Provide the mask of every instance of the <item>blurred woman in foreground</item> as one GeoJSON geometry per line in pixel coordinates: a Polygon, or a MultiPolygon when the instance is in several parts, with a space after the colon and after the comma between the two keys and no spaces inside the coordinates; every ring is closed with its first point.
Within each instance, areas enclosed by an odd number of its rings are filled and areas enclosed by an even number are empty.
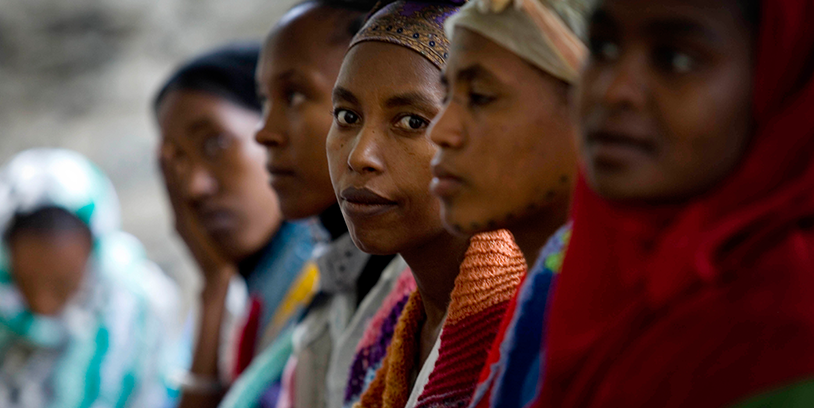
{"type": "Polygon", "coordinates": [[[143,249],[135,238],[120,231],[118,201],[110,183],[100,170],[76,153],[62,150],[36,149],[17,154],[0,172],[0,229],[3,233],[3,243],[0,247],[0,407],[9,408],[68,407],[159,407],[167,401],[164,363],[168,356],[164,347],[171,339],[169,326],[175,316],[175,291],[157,268],[144,258],[143,249]]]}

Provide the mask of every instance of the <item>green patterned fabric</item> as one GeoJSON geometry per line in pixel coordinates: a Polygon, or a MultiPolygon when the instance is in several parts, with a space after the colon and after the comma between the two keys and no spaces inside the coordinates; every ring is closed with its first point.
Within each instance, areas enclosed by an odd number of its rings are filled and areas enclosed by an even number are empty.
{"type": "Polygon", "coordinates": [[[293,350],[293,334],[294,326],[288,328],[280,334],[272,345],[257,356],[250,366],[238,379],[222,402],[220,407],[239,408],[254,408],[262,398],[270,383],[277,381],[282,377],[285,366],[293,350]]]}
{"type": "Polygon", "coordinates": [[[146,259],[143,248],[135,238],[119,230],[119,204],[111,183],[98,168],[76,153],[54,149],[35,149],[18,154],[0,172],[0,231],[5,232],[16,216],[29,214],[46,207],[58,207],[74,215],[89,227],[94,241],[89,267],[81,287],[57,316],[40,316],[29,311],[24,298],[14,283],[5,241],[0,247],[0,406],[6,408],[68,408],[159,407],[165,404],[167,393],[163,372],[167,324],[164,317],[173,312],[172,302],[155,302],[159,297],[172,298],[175,294],[171,285],[161,284],[163,277],[157,267],[146,259]]]}
{"type": "Polygon", "coordinates": [[[772,391],[750,399],[734,406],[731,408],[807,408],[814,407],[814,380],[808,380],[776,390],[772,391]]]}

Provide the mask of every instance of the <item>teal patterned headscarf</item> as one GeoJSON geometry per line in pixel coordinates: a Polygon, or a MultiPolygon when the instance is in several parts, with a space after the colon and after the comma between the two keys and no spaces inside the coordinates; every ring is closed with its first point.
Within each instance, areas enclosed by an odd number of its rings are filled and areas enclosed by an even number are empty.
{"type": "MultiPolygon", "coordinates": [[[[15,217],[28,215],[47,207],[56,207],[64,210],[75,216],[88,226],[94,239],[94,249],[90,267],[95,269],[102,260],[103,237],[110,236],[119,229],[120,219],[118,199],[109,180],[99,169],[79,154],[67,150],[47,149],[35,149],[23,152],[14,157],[0,172],[0,230],[4,235],[15,217]]],[[[33,343],[45,347],[54,347],[65,341],[67,334],[62,319],[35,315],[28,311],[11,275],[7,243],[3,242],[0,248],[0,324],[33,343]]],[[[89,282],[85,283],[81,295],[87,296],[89,282]]],[[[68,315],[76,309],[69,306],[68,315]]],[[[90,281],[97,278],[89,275],[90,281]]],[[[89,303],[93,299],[83,299],[89,303]]]]}
{"type": "Polygon", "coordinates": [[[31,214],[44,208],[55,207],[69,212],[88,226],[93,238],[93,248],[82,286],[57,316],[42,316],[31,312],[15,283],[10,269],[9,252],[6,241],[0,245],[0,407],[80,407],[155,406],[167,398],[161,363],[165,325],[144,282],[161,273],[146,257],[138,240],[120,230],[120,214],[119,203],[111,182],[97,167],[77,153],[59,149],[34,149],[17,154],[0,172],[0,231],[4,235],[16,217],[31,214]]]}
{"type": "Polygon", "coordinates": [[[120,228],[119,203],[111,182],[98,168],[82,156],[72,151],[57,149],[31,149],[23,152],[14,157],[0,172],[0,228],[4,232],[15,215],[28,215],[40,209],[51,206],[63,209],[74,215],[87,224],[95,239],[120,228]]]}

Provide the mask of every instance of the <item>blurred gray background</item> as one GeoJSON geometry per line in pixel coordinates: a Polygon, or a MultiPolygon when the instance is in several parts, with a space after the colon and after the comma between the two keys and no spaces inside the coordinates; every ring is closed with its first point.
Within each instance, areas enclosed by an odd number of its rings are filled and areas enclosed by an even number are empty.
{"type": "Polygon", "coordinates": [[[190,300],[199,283],[187,253],[172,229],[170,211],[159,177],[154,156],[158,138],[150,107],[152,95],[164,79],[180,62],[210,48],[238,40],[261,39],[277,19],[293,4],[295,0],[0,0],[0,163],[4,163],[17,152],[30,147],[64,147],[83,153],[102,168],[115,183],[122,205],[124,229],[138,237],[145,245],[151,258],[185,288],[185,299],[190,300]]]}

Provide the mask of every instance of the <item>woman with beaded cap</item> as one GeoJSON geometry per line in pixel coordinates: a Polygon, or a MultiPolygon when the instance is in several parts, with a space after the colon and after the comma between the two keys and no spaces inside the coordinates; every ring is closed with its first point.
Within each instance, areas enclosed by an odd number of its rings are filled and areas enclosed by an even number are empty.
{"type": "Polygon", "coordinates": [[[177,297],[175,289],[157,267],[145,258],[144,249],[136,239],[120,230],[119,203],[111,183],[97,167],[75,152],[58,149],[31,149],[18,154],[0,172],[0,230],[4,236],[0,251],[0,406],[11,408],[80,407],[161,407],[169,401],[166,380],[167,345],[171,344],[177,297]]]}
{"type": "Polygon", "coordinates": [[[586,0],[475,0],[466,5],[446,25],[452,43],[449,62],[442,79],[447,89],[447,104],[433,124],[430,136],[440,149],[433,161],[432,191],[441,198],[444,219],[450,229],[469,233],[503,227],[511,231],[528,261],[534,265],[513,298],[473,399],[473,406],[523,407],[534,398],[541,360],[540,345],[544,332],[544,317],[548,298],[570,237],[570,226],[567,222],[577,159],[574,143],[577,129],[570,112],[573,106],[569,93],[577,84],[580,68],[587,51],[580,38],[585,30],[586,0]]]}
{"type": "Polygon", "coordinates": [[[372,255],[364,253],[354,246],[339,208],[330,182],[324,142],[331,124],[331,91],[349,43],[361,27],[365,15],[373,6],[372,2],[355,0],[312,0],[298,4],[286,13],[270,32],[265,41],[256,72],[257,88],[264,105],[262,123],[254,137],[267,148],[271,184],[278,195],[282,213],[285,219],[316,217],[330,236],[315,252],[313,262],[319,272],[317,292],[295,326],[282,335],[257,357],[225,396],[221,406],[226,407],[292,405],[306,407],[323,407],[330,399],[329,379],[336,373],[346,373],[352,351],[369,319],[406,266],[401,259],[392,255],[372,255]]]}
{"type": "MultiPolygon", "coordinates": [[[[404,302],[397,302],[387,314],[396,320],[394,327],[384,324],[371,327],[380,348],[390,343],[380,361],[368,353],[378,351],[362,345],[351,373],[345,404],[364,407],[462,406],[467,403],[508,301],[525,270],[525,261],[507,231],[478,234],[470,239],[447,232],[440,218],[440,202],[429,193],[430,161],[436,150],[426,131],[443,104],[443,91],[438,78],[448,59],[449,43],[443,31],[443,22],[458,10],[458,5],[440,2],[397,1],[383,6],[375,12],[351,43],[333,92],[334,124],[328,137],[328,156],[333,184],[354,241],[363,250],[373,253],[400,253],[410,267],[417,287],[404,302]]],[[[400,288],[396,288],[396,296],[404,296],[400,288]]]]}

